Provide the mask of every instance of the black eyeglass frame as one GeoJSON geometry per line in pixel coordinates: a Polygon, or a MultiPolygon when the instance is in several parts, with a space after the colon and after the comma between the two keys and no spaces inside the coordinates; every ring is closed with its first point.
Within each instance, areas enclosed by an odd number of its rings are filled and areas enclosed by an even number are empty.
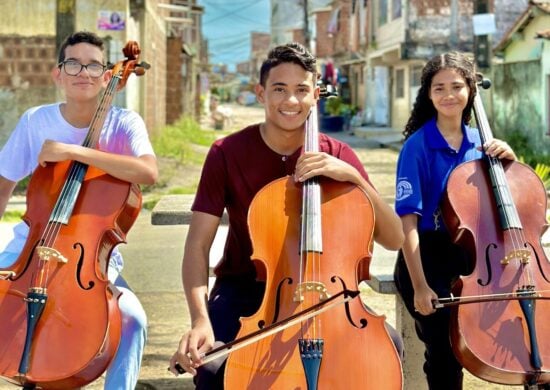
{"type": "Polygon", "coordinates": [[[63,68],[64,71],[67,75],[72,76],[78,76],[82,71],[85,67],[90,77],[94,78],[98,78],[102,76],[105,72],[107,70],[107,66],[96,62],[93,62],[85,65],[75,60],[65,60],[57,64],[59,68],[63,68]],[[71,74],[67,72],[66,67],[66,62],[70,62],[81,65],[80,66],[80,70],[74,74],[71,74]],[[96,76],[92,76],[89,69],[87,68],[91,65],[98,66],[102,66],[102,73],[96,76]]]}

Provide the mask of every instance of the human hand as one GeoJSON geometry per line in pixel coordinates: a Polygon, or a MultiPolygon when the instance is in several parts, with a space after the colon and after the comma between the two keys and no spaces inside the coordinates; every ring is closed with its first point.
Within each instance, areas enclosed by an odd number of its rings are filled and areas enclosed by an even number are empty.
{"type": "Polygon", "coordinates": [[[421,288],[415,289],[414,298],[414,303],[415,311],[422,315],[426,316],[434,313],[436,310],[434,307],[434,301],[437,301],[438,297],[436,293],[427,285],[421,288]]]}
{"type": "Polygon", "coordinates": [[[515,154],[512,149],[505,141],[497,139],[493,139],[490,141],[485,143],[482,148],[477,149],[484,150],[487,155],[501,159],[517,160],[517,158],[515,154]]]}
{"type": "Polygon", "coordinates": [[[214,335],[210,323],[203,322],[199,322],[191,330],[183,335],[181,339],[177,350],[171,358],[169,369],[175,376],[182,374],[181,369],[193,375],[197,373],[196,369],[201,365],[205,353],[212,349],[214,342],[214,335]]]}
{"type": "Polygon", "coordinates": [[[307,152],[299,157],[295,170],[294,177],[296,181],[302,182],[316,176],[325,176],[338,181],[353,181],[354,176],[358,174],[354,167],[336,157],[323,152],[307,152]]]}
{"type": "Polygon", "coordinates": [[[72,150],[76,145],[67,144],[54,141],[50,140],[46,140],[43,144],[40,152],[38,157],[38,161],[40,165],[44,167],[49,162],[56,162],[70,160],[72,155],[72,150]]]}

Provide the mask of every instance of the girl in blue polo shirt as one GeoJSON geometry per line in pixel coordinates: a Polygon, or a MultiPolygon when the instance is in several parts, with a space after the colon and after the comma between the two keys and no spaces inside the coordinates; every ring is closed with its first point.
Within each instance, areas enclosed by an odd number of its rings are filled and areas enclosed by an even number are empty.
{"type": "MultiPolygon", "coordinates": [[[[396,210],[402,221],[406,240],[399,254],[395,269],[395,282],[408,310],[415,320],[418,337],[426,346],[424,369],[430,390],[449,390],[462,389],[462,368],[453,354],[449,339],[450,308],[434,310],[432,301],[440,297],[449,297],[453,283],[460,274],[468,273],[466,253],[452,242],[441,218],[440,203],[450,173],[458,164],[482,157],[479,132],[467,126],[471,118],[476,81],[473,62],[462,53],[452,52],[433,57],[423,68],[420,90],[404,132],[406,140],[399,156],[396,181],[396,210]]],[[[515,154],[505,142],[495,139],[483,146],[486,154],[500,158],[515,159],[515,154]]]]}

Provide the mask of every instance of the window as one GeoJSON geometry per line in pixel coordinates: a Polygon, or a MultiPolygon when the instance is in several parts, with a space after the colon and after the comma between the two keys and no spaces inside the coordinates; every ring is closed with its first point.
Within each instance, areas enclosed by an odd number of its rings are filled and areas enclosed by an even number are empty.
{"type": "Polygon", "coordinates": [[[396,19],[401,17],[402,15],[402,0],[392,0],[392,19],[396,19]]]}
{"type": "Polygon", "coordinates": [[[411,87],[421,86],[421,79],[422,71],[423,67],[419,65],[413,65],[411,68],[411,76],[410,81],[411,87]]]}
{"type": "Polygon", "coordinates": [[[402,69],[397,69],[395,74],[396,88],[396,98],[404,98],[405,94],[405,89],[404,82],[405,84],[404,77],[404,69],[400,68],[402,69]]]}
{"type": "Polygon", "coordinates": [[[389,0],[380,0],[379,5],[378,21],[379,21],[378,25],[381,26],[387,23],[388,4],[387,1],[389,0]]]}

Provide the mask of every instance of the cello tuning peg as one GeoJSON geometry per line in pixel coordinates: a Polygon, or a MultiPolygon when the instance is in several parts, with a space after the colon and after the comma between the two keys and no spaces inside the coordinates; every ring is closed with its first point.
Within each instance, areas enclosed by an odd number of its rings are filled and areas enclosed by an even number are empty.
{"type": "Polygon", "coordinates": [[[150,69],[151,65],[148,63],[144,61],[141,62],[135,66],[143,68],[146,70],[150,69]]]}
{"type": "Polygon", "coordinates": [[[491,81],[487,78],[484,77],[483,74],[478,72],[477,74],[476,72],[476,77],[477,83],[481,88],[485,89],[489,89],[491,86],[491,81]]]}

